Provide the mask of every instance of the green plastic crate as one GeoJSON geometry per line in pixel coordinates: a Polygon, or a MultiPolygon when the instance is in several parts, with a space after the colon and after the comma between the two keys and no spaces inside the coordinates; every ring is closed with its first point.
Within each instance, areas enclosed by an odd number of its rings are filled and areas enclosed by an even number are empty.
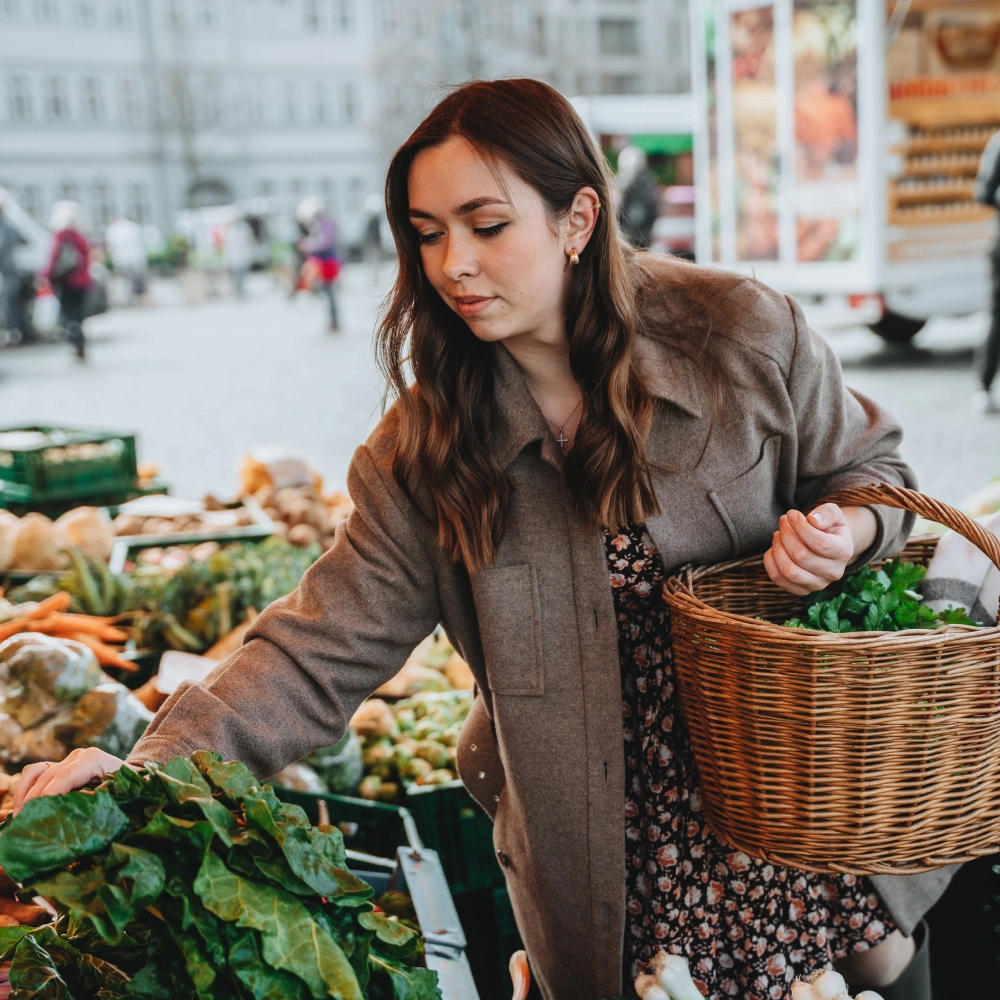
{"type": "Polygon", "coordinates": [[[38,426],[1,429],[0,435],[40,433],[49,437],[44,443],[17,443],[0,438],[0,505],[12,508],[30,507],[34,509],[70,502],[108,502],[117,497],[124,497],[133,491],[137,473],[135,435],[104,431],[38,426]]]}
{"type": "Polygon", "coordinates": [[[331,824],[339,827],[344,836],[344,842],[347,849],[384,858],[394,858],[399,846],[423,847],[409,811],[401,807],[357,798],[334,795],[320,795],[275,787],[275,794],[284,801],[302,806],[312,824],[317,824],[319,817],[319,800],[324,800],[327,804],[331,824]]]}
{"type": "Polygon", "coordinates": [[[414,819],[424,844],[438,852],[452,893],[462,893],[481,888],[488,888],[504,884],[504,877],[495,855],[492,821],[474,800],[461,782],[457,781],[447,785],[408,788],[406,804],[414,819]]]}

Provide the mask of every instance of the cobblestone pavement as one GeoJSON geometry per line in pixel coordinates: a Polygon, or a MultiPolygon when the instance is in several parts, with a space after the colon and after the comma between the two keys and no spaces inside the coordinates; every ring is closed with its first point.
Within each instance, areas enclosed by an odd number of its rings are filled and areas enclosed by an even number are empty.
{"type": "MultiPolygon", "coordinates": [[[[319,469],[331,487],[343,487],[351,453],[376,423],[380,412],[381,383],[374,364],[371,335],[378,305],[391,277],[388,265],[376,282],[368,266],[348,266],[341,282],[342,333],[326,333],[323,302],[304,295],[290,302],[262,276],[251,285],[248,301],[222,299],[184,306],[170,288],[160,289],[162,304],[150,309],[120,309],[88,321],[90,348],[87,363],[76,363],[65,344],[43,344],[0,351],[0,426],[46,423],[132,429],[139,433],[140,460],[157,462],[177,495],[200,496],[206,489],[227,496],[235,492],[240,457],[256,444],[284,444],[294,447],[319,469]]],[[[970,414],[969,401],[976,386],[971,369],[973,348],[985,336],[985,316],[934,320],[918,337],[916,351],[892,352],[866,330],[825,331],[844,365],[846,382],[886,406],[905,426],[904,455],[917,471],[922,489],[944,500],[956,503],[1000,473],[1000,417],[970,414]]]]}

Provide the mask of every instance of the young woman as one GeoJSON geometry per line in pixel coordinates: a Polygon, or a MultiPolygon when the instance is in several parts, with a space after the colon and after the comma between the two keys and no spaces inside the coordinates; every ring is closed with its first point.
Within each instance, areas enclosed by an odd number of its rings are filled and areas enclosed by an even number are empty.
{"type": "MultiPolygon", "coordinates": [[[[129,759],[133,765],[208,748],[247,762],[261,778],[340,736],[361,701],[397,671],[417,642],[440,621],[477,676],[478,692],[458,749],[462,779],[495,820],[495,844],[535,973],[548,1000],[617,995],[660,946],[685,955],[709,997],[783,998],[794,975],[846,958],[854,982],[882,987],[907,974],[915,944],[908,935],[941,889],[927,880],[824,877],[777,868],[723,847],[705,824],[692,757],[673,683],[669,622],[659,585],[674,567],[766,550],[767,569],[777,584],[802,595],[836,580],[853,563],[893,552],[908,534],[908,518],[897,511],[821,506],[807,518],[796,511],[838,488],[878,481],[913,486],[913,476],[896,453],[901,431],[874,403],[843,388],[838,363],[793,302],[747,279],[630,251],[617,234],[604,160],[569,104],[544,83],[513,80],[465,85],[440,103],[394,157],[387,178],[387,208],[399,255],[398,279],[379,332],[380,359],[397,400],[352,463],[348,482],[357,510],[296,592],[266,609],[237,651],[202,684],[187,684],[168,700],[129,759]]],[[[121,764],[89,749],[58,764],[27,767],[18,799],[70,790],[121,764]]]]}

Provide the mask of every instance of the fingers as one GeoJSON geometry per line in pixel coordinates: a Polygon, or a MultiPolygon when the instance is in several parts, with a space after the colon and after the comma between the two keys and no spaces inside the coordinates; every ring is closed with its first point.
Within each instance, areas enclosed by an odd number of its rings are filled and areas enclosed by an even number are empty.
{"type": "Polygon", "coordinates": [[[801,549],[824,559],[849,561],[853,553],[853,541],[850,530],[839,507],[829,504],[815,510],[807,517],[798,511],[790,511],[780,519],[779,528],[790,554],[801,549]],[[835,517],[829,510],[835,511],[835,517]]]}
{"type": "Polygon", "coordinates": [[[764,556],[765,567],[772,581],[781,588],[798,596],[803,596],[825,588],[827,581],[797,564],[789,555],[784,546],[780,533],[776,533],[771,549],[764,556]]]}
{"type": "Polygon", "coordinates": [[[13,813],[17,814],[27,801],[45,795],[63,794],[85,786],[95,779],[103,780],[107,774],[116,771],[123,763],[120,759],[95,748],[73,750],[63,762],[29,765],[22,773],[22,779],[15,796],[13,813]]]}

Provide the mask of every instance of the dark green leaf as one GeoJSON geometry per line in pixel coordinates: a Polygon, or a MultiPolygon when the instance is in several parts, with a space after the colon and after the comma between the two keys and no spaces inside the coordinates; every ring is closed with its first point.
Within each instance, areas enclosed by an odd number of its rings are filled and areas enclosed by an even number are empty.
{"type": "Polygon", "coordinates": [[[156,921],[157,929],[149,935],[146,965],[134,976],[131,985],[132,993],[147,1000],[188,1000],[195,995],[191,981],[187,975],[183,958],[161,921],[156,921]]]}
{"type": "Polygon", "coordinates": [[[333,939],[313,921],[307,908],[288,892],[274,886],[258,885],[230,872],[218,856],[209,851],[193,886],[205,906],[223,920],[261,931],[264,958],[272,966],[293,973],[307,984],[314,997],[322,998],[329,992],[346,1000],[362,1000],[362,994],[347,958],[333,939]]]}
{"type": "Polygon", "coordinates": [[[15,949],[8,976],[11,987],[11,997],[40,1000],[74,1000],[66,983],[59,971],[57,961],[33,935],[23,937],[15,949]]]}
{"type": "Polygon", "coordinates": [[[283,971],[271,968],[262,957],[258,931],[247,928],[239,928],[232,924],[225,924],[229,943],[229,966],[256,1000],[308,1000],[310,993],[304,983],[295,976],[283,971]]]}
{"type": "Polygon", "coordinates": [[[32,932],[33,928],[24,926],[17,926],[13,927],[0,927],[0,962],[5,961],[22,937],[32,932]]]}
{"type": "Polygon", "coordinates": [[[99,789],[95,792],[74,792],[58,796],[45,796],[28,800],[17,816],[9,820],[0,837],[0,864],[12,879],[22,882],[102,850],[128,825],[128,819],[105,789],[99,789]]]}
{"type": "Polygon", "coordinates": [[[402,960],[409,958],[420,951],[421,941],[419,934],[396,919],[374,912],[368,912],[358,915],[358,923],[364,928],[372,932],[374,936],[373,947],[384,954],[402,960]]]}
{"type": "Polygon", "coordinates": [[[207,751],[198,751],[192,755],[191,759],[214,790],[220,792],[233,804],[238,803],[244,795],[259,788],[259,783],[246,766],[240,762],[223,762],[220,754],[207,751]]]}
{"type": "Polygon", "coordinates": [[[167,881],[165,891],[177,901],[180,907],[180,924],[182,930],[189,931],[193,929],[197,931],[210,958],[218,967],[225,963],[225,946],[222,927],[217,918],[204,907],[194,892],[189,879],[174,873],[167,881]]]}
{"type": "Polygon", "coordinates": [[[196,806],[212,825],[215,831],[227,846],[233,844],[233,835],[238,836],[237,823],[231,812],[220,802],[214,799],[210,787],[194,764],[186,758],[176,757],[163,768],[150,762],[149,769],[159,781],[170,799],[180,806],[196,806]]]}
{"type": "Polygon", "coordinates": [[[387,977],[391,985],[393,1000],[442,1000],[436,973],[425,968],[409,967],[388,958],[373,953],[370,959],[373,971],[387,977]]]}

